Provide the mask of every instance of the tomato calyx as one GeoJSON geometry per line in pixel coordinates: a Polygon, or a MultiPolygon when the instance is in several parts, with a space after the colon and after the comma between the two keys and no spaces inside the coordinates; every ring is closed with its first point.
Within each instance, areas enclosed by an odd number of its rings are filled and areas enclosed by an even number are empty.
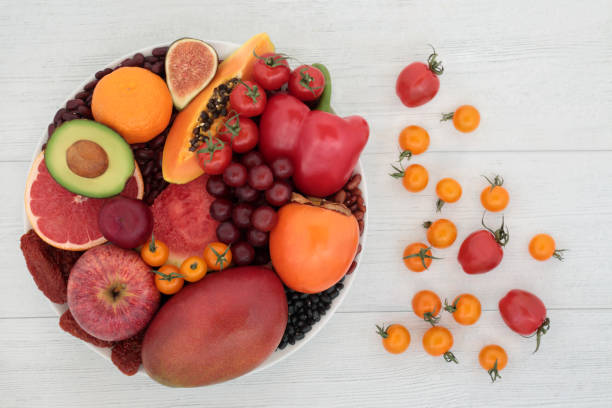
{"type": "Polygon", "coordinates": [[[509,238],[509,229],[505,224],[505,220],[503,215],[502,218],[502,223],[499,229],[493,230],[486,225],[484,221],[484,218],[487,212],[485,211],[482,218],[481,223],[483,227],[493,235],[496,242],[502,247],[508,244],[509,238]]]}
{"type": "Polygon", "coordinates": [[[149,250],[151,253],[155,253],[157,249],[157,246],[155,244],[155,239],[154,234],[152,234],[150,243],[149,244],[149,250]]]}
{"type": "Polygon", "coordinates": [[[346,216],[352,216],[352,213],[348,207],[341,203],[330,201],[316,197],[305,197],[298,193],[293,192],[291,196],[290,202],[318,207],[338,212],[346,216]]]}
{"type": "Polygon", "coordinates": [[[280,66],[287,66],[281,62],[292,58],[287,55],[282,53],[276,53],[272,55],[266,57],[260,56],[253,50],[253,56],[258,59],[264,62],[264,64],[272,68],[280,66]]]}
{"type": "Polygon", "coordinates": [[[433,311],[424,313],[423,318],[424,321],[431,324],[433,326],[434,326],[439,323],[441,317],[440,316],[436,316],[437,313],[435,307],[433,311]]]}
{"type": "Polygon", "coordinates": [[[451,120],[454,118],[454,112],[449,112],[451,113],[442,113],[442,118],[441,116],[440,122],[442,122],[446,121],[451,120]]]}
{"type": "Polygon", "coordinates": [[[451,362],[455,362],[453,363],[457,364],[459,363],[455,356],[451,351],[446,351],[443,356],[445,361],[450,363],[451,362]]]}
{"type": "Polygon", "coordinates": [[[459,302],[460,297],[456,297],[458,298],[451,304],[448,304],[447,299],[445,299],[444,306],[444,310],[452,314],[453,313],[457,310],[458,300],[459,302]]]}
{"type": "Polygon", "coordinates": [[[219,133],[221,135],[230,135],[230,139],[233,143],[234,140],[239,134],[242,129],[240,125],[240,120],[238,112],[234,112],[234,114],[227,119],[224,124],[225,130],[219,133]],[[233,124],[229,122],[234,120],[233,124]]]}
{"type": "Polygon", "coordinates": [[[567,249],[556,249],[553,253],[553,255],[552,256],[556,258],[556,259],[560,261],[564,261],[564,258],[563,253],[569,250],[567,249]]]}
{"type": "Polygon", "coordinates": [[[397,161],[399,167],[391,163],[391,167],[396,171],[394,173],[390,173],[389,175],[394,178],[400,178],[404,177],[405,173],[405,168],[402,162],[404,159],[409,160],[412,156],[412,152],[409,150],[405,150],[401,152],[397,161]]]}
{"type": "Polygon", "coordinates": [[[490,375],[492,382],[495,382],[497,378],[501,379],[502,378],[500,374],[499,373],[497,365],[498,365],[498,360],[496,359],[494,364],[492,368],[488,370],[488,374],[490,375]]]}
{"type": "Polygon", "coordinates": [[[160,276],[161,276],[161,280],[170,281],[174,280],[173,279],[183,278],[185,277],[181,274],[174,272],[172,272],[168,274],[162,272],[158,270],[153,269],[152,271],[156,274],[160,276]]]}
{"type": "Polygon", "coordinates": [[[539,349],[541,342],[541,337],[547,333],[550,329],[550,320],[547,316],[547,318],[545,318],[542,324],[537,330],[535,334],[536,336],[536,348],[533,353],[535,354],[539,349]]]}
{"type": "Polygon", "coordinates": [[[421,225],[426,229],[430,228],[433,223],[430,221],[426,221],[421,225]]]}
{"type": "Polygon", "coordinates": [[[490,188],[491,193],[494,189],[494,188],[499,186],[500,187],[503,185],[504,181],[503,177],[499,175],[495,175],[492,181],[489,177],[482,175],[482,177],[486,179],[489,184],[491,184],[491,190],[490,188]]]}
{"type": "Polygon", "coordinates": [[[383,325],[381,326],[376,325],[377,333],[379,335],[383,338],[385,339],[388,338],[388,330],[387,332],[388,326],[386,328],[383,323],[383,325]]]}
{"type": "Polygon", "coordinates": [[[246,96],[251,98],[253,105],[256,105],[261,95],[259,91],[259,88],[256,84],[251,87],[243,81],[239,79],[239,83],[243,85],[247,90],[245,93],[246,96]]]}
{"type": "Polygon", "coordinates": [[[429,70],[438,76],[443,74],[444,70],[444,68],[442,64],[442,61],[437,60],[438,55],[434,47],[430,44],[430,48],[431,47],[433,52],[429,55],[428,60],[428,64],[429,70]]]}
{"type": "Polygon", "coordinates": [[[203,162],[203,166],[213,161],[213,157],[215,152],[220,151],[225,147],[225,143],[220,139],[216,138],[214,143],[209,135],[205,137],[205,142],[202,144],[207,146],[203,149],[199,149],[196,153],[209,153],[209,158],[203,162]]]}
{"type": "Polygon", "coordinates": [[[441,210],[445,203],[446,202],[439,198],[438,198],[436,202],[436,212],[441,212],[441,210]]]}
{"type": "Polygon", "coordinates": [[[219,254],[219,253],[214,247],[210,246],[210,248],[213,253],[216,257],[216,262],[214,262],[220,266],[219,272],[220,271],[222,271],[225,265],[225,264],[229,263],[227,258],[227,254],[230,249],[231,244],[226,247],[226,248],[223,253],[219,254]]]}
{"type": "Polygon", "coordinates": [[[428,255],[427,252],[431,250],[432,246],[429,247],[420,249],[419,252],[408,255],[402,258],[405,259],[413,258],[417,257],[421,259],[422,264],[425,269],[429,269],[428,268],[425,261],[427,259],[436,259],[438,260],[443,258],[434,257],[433,255],[428,255]]]}
{"type": "Polygon", "coordinates": [[[307,72],[309,68],[305,67],[299,70],[300,78],[301,78],[299,82],[300,85],[311,92],[312,94],[316,96],[316,90],[323,88],[322,86],[316,87],[312,87],[311,83],[314,82],[314,77],[313,77],[307,72]]]}

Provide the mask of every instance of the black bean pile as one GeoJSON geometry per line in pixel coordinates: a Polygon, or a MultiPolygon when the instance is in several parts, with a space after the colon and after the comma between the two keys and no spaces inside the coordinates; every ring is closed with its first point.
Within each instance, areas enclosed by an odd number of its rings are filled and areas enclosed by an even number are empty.
{"type": "MultiPolygon", "coordinates": [[[[124,60],[116,68],[106,68],[95,73],[95,79],[86,84],[82,91],[78,92],[73,99],[69,100],[64,107],[58,110],[48,128],[48,138],[63,123],[75,119],[93,119],[91,106],[93,91],[99,80],[120,67],[142,67],[165,79],[164,63],[168,47],[154,48],[151,56],[145,56],[140,53],[124,60]]],[[[164,144],[170,125],[162,133],[147,143],[135,144],[131,145],[136,160],[143,176],[145,191],[143,199],[148,205],[152,204],[155,198],[169,184],[163,180],[161,165],[161,158],[164,144]]],[[[170,123],[171,125],[177,112],[174,110],[170,123]]]]}

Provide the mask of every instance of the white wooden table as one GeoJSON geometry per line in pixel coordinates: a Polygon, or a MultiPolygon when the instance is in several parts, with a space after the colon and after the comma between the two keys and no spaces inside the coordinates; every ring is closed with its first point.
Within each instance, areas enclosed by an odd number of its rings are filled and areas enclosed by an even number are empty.
{"type": "Polygon", "coordinates": [[[3,147],[0,151],[0,251],[3,255],[0,289],[0,407],[127,406],[247,406],[251,407],[386,406],[612,406],[612,243],[612,4],[609,0],[501,1],[383,1],[359,4],[354,1],[140,1],[108,0],[100,2],[0,1],[0,135],[3,147]],[[218,386],[196,389],[167,389],[142,376],[127,377],[58,327],[58,320],[26,270],[17,242],[22,232],[22,192],[33,149],[58,106],[81,80],[108,62],[135,49],[185,36],[242,42],[259,31],[267,31],[279,49],[306,62],[324,61],[333,73],[335,104],[341,112],[362,114],[368,119],[373,133],[363,157],[369,184],[370,233],[362,266],[350,295],[327,327],[298,353],[267,371],[218,386]],[[457,222],[460,241],[479,226],[481,211],[477,194],[484,184],[480,174],[503,173],[512,199],[505,216],[512,234],[501,267],[483,276],[465,276],[455,260],[458,244],[438,254],[445,257],[424,274],[413,274],[403,267],[400,254],[406,244],[425,238],[419,223],[434,216],[434,182],[445,175],[457,178],[465,189],[461,201],[444,209],[444,215],[457,222]],[[458,366],[424,354],[420,339],[427,327],[411,313],[410,300],[415,292],[426,287],[449,299],[466,290],[479,296],[484,313],[475,327],[459,328],[447,314],[442,322],[453,330],[458,366]],[[538,354],[531,355],[534,343],[511,332],[500,319],[496,303],[511,287],[532,290],[546,303],[552,323],[538,354]],[[427,127],[432,139],[430,150],[416,161],[428,167],[432,181],[423,194],[410,194],[386,174],[397,155],[397,133],[409,123],[427,127]],[[446,67],[438,97],[417,110],[404,108],[394,94],[395,78],[403,66],[415,60],[426,60],[429,42],[435,45],[446,67]],[[373,324],[399,322],[409,327],[413,341],[405,355],[391,356],[382,349],[373,324]],[[478,107],[483,117],[476,133],[463,136],[438,120],[440,114],[467,102],[478,107]],[[551,232],[561,247],[569,248],[566,261],[539,263],[528,257],[527,242],[537,232],[551,232]],[[499,382],[492,384],[476,360],[479,349],[488,342],[504,345],[511,359],[499,382]]]}

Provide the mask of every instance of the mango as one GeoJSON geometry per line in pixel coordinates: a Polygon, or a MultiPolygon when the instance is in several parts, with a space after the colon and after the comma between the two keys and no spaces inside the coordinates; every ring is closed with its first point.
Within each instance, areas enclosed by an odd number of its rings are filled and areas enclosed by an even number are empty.
{"type": "Polygon", "coordinates": [[[283,285],[275,273],[267,268],[249,266],[229,269],[211,274],[200,281],[184,288],[161,307],[146,331],[142,349],[143,367],[150,377],[162,384],[173,387],[194,387],[218,383],[238,377],[254,369],[262,363],[275,351],[284,333],[288,316],[288,308],[283,285]]]}

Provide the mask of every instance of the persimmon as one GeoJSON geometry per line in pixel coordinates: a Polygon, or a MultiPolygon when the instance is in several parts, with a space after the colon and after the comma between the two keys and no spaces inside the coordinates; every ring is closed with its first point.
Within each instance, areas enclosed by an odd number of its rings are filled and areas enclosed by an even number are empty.
{"type": "Polygon", "coordinates": [[[345,275],[354,259],[359,241],[359,228],[357,220],[344,205],[323,200],[312,201],[294,193],[291,203],[282,207],[278,212],[278,222],[270,233],[269,242],[271,260],[275,270],[283,282],[292,289],[304,293],[316,293],[327,289],[336,283],[345,275]]]}
{"type": "Polygon", "coordinates": [[[478,111],[474,106],[468,105],[462,105],[453,112],[444,114],[443,113],[441,121],[444,121],[452,119],[454,127],[458,130],[465,133],[471,132],[475,130],[478,126],[480,121],[480,115],[478,111]]]}
{"type": "Polygon", "coordinates": [[[428,221],[422,224],[427,230],[427,241],[435,248],[446,248],[450,246],[455,242],[457,235],[457,229],[454,223],[447,219],[439,219],[433,222],[428,221]]]}
{"type": "Polygon", "coordinates": [[[387,327],[383,326],[376,326],[377,332],[382,338],[383,347],[390,353],[395,354],[399,354],[405,351],[409,346],[411,339],[409,331],[403,326],[399,324],[394,324],[387,327]]]}

